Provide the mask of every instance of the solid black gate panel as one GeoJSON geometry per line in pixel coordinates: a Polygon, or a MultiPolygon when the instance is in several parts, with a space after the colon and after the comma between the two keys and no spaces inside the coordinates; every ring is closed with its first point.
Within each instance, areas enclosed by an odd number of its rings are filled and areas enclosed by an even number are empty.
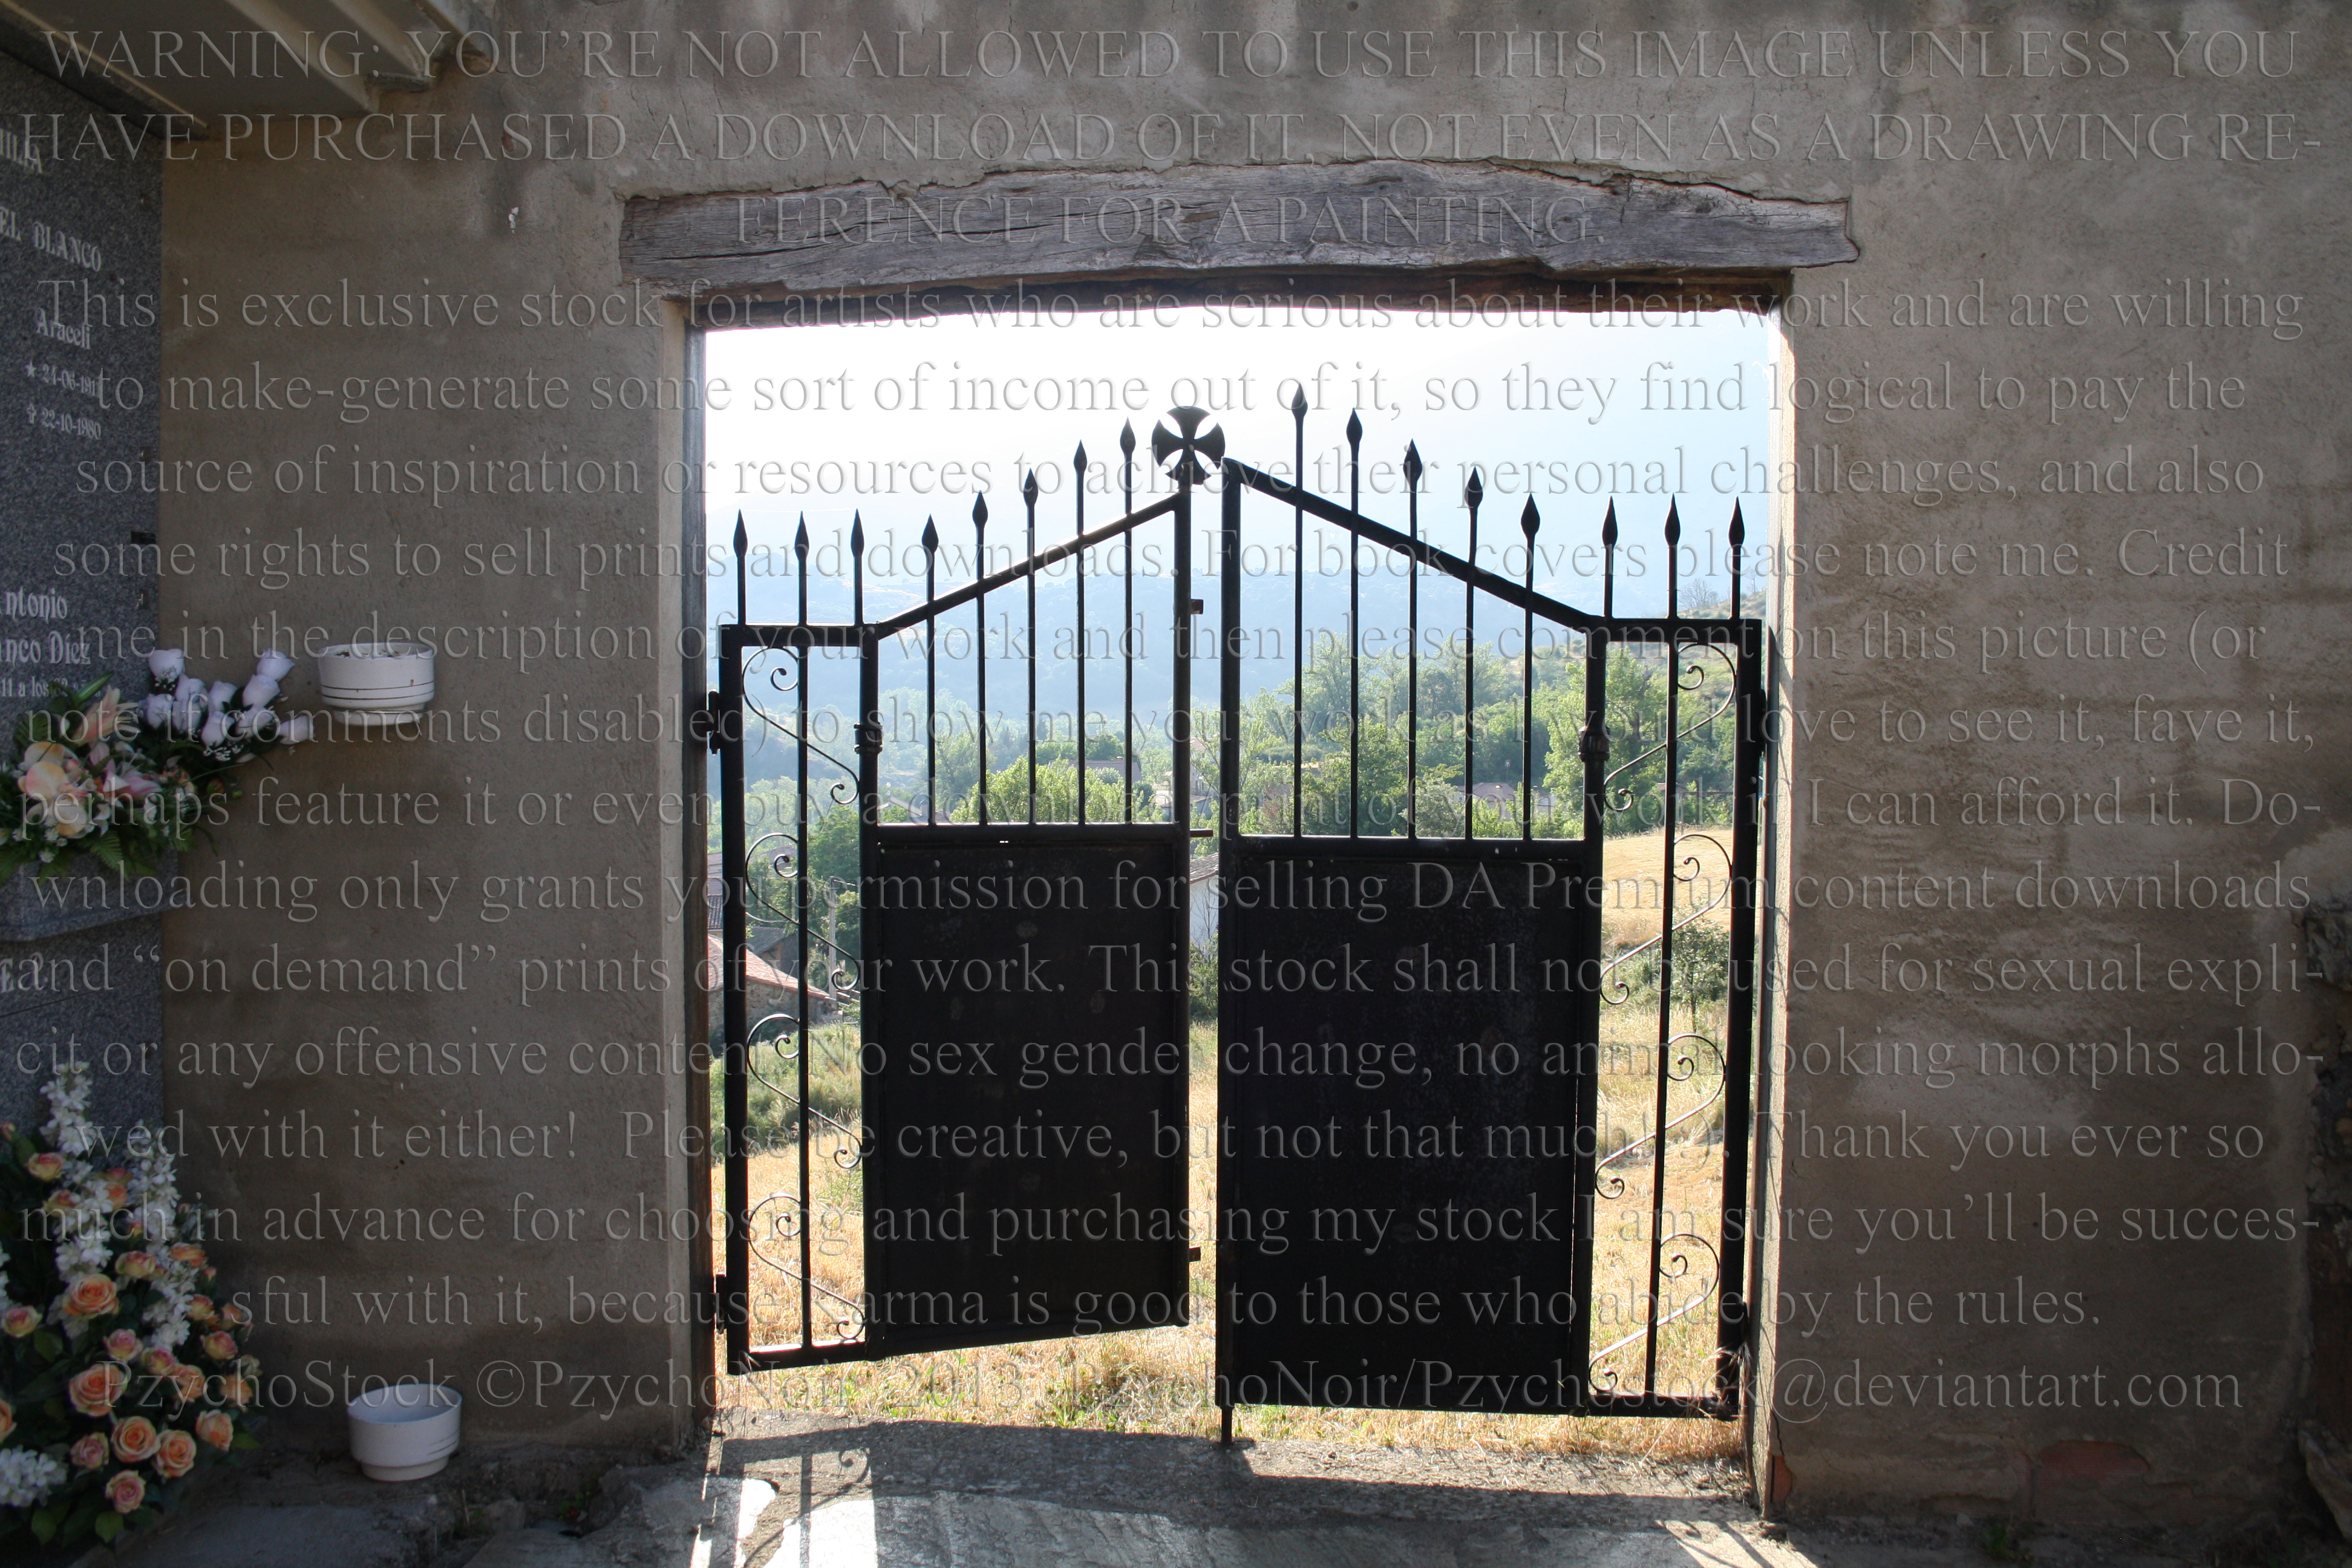
{"type": "Polygon", "coordinates": [[[1167,826],[964,828],[930,826],[877,830],[865,889],[868,984],[862,1091],[872,1155],[866,1163],[866,1340],[882,1352],[1058,1336],[1090,1329],[1156,1327],[1184,1321],[1190,1235],[1185,1222],[1188,1046],[1183,842],[1167,826]]]}
{"type": "Polygon", "coordinates": [[[1559,1413],[1584,1402],[1589,1331],[1584,1270],[1591,1184],[1592,997],[1581,843],[1243,840],[1226,842],[1220,932],[1219,1403],[1559,1413]]]}

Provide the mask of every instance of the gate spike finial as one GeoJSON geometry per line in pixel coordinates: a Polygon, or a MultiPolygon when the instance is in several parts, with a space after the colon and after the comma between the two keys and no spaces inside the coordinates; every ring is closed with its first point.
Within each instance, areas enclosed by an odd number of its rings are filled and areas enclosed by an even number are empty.
{"type": "Polygon", "coordinates": [[[1345,429],[1345,435],[1352,450],[1360,447],[1363,433],[1363,426],[1358,412],[1351,410],[1350,416],[1345,429]]]}
{"type": "Polygon", "coordinates": [[[1022,489],[1022,492],[1024,501],[1033,508],[1040,490],[1034,468],[1031,468],[1027,472],[1022,489]]]}
{"type": "Polygon", "coordinates": [[[971,516],[976,527],[983,527],[989,515],[984,495],[976,497],[971,511],[971,516]]]}
{"type": "Polygon", "coordinates": [[[1531,542],[1539,529],[1541,520],[1538,509],[1531,497],[1525,503],[1519,521],[1522,531],[1531,542]]]}
{"type": "Polygon", "coordinates": [[[1664,537],[1668,544],[1672,546],[1678,543],[1682,532],[1677,504],[1670,500],[1669,513],[1664,525],[1664,537]]]}
{"type": "Polygon", "coordinates": [[[1088,458],[1082,441],[1076,447],[1073,460],[1073,467],[1076,473],[1083,476],[1088,468],[1088,458]]]}
{"type": "Polygon", "coordinates": [[[743,512],[739,509],[732,543],[735,566],[738,625],[748,624],[748,577],[747,574],[748,533],[743,512]]]}
{"type": "Polygon", "coordinates": [[[1131,421],[1124,423],[1118,442],[1122,454],[1131,458],[1136,447],[1136,438],[1131,421]]]}
{"type": "Polygon", "coordinates": [[[863,624],[863,588],[865,538],[862,524],[862,512],[854,512],[850,539],[853,572],[853,624],[863,624]]]}
{"type": "Polygon", "coordinates": [[[808,574],[806,566],[809,543],[804,513],[800,516],[793,546],[796,562],[796,575],[798,622],[804,626],[808,622],[808,574]]]}
{"type": "Polygon", "coordinates": [[[1465,505],[1475,511],[1483,500],[1484,488],[1478,469],[1474,466],[1465,483],[1463,494],[1465,505]]]}
{"type": "Polygon", "coordinates": [[[1608,504],[1601,531],[1604,556],[1603,610],[1604,617],[1613,616],[1614,557],[1619,534],[1619,527],[1612,499],[1608,504]]]}
{"type": "Polygon", "coordinates": [[[1302,421],[1309,408],[1306,398],[1303,382],[1295,385],[1294,394],[1289,408],[1295,418],[1302,421]]]}
{"type": "Polygon", "coordinates": [[[939,547],[940,542],[934,520],[927,515],[926,525],[920,539],[921,545],[928,555],[935,554],[939,547]]]}
{"type": "Polygon", "coordinates": [[[1424,465],[1415,444],[1409,442],[1402,462],[1402,471],[1410,489],[1417,493],[1421,478],[1424,470],[1424,465]]]}
{"type": "Polygon", "coordinates": [[[1727,532],[1731,584],[1729,618],[1737,620],[1740,613],[1742,562],[1746,531],[1740,503],[1736,500],[1727,532]]]}

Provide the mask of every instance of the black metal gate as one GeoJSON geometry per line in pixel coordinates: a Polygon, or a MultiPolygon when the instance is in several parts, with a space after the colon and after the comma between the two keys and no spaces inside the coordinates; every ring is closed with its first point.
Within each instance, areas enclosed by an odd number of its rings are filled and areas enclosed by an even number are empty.
{"type": "MultiPolygon", "coordinates": [[[[1522,509],[1519,582],[1479,565],[1480,475],[1467,476],[1465,551],[1438,550],[1424,535],[1427,470],[1407,447],[1402,531],[1360,511],[1360,423],[1348,422],[1346,506],[1234,458],[1197,408],[1154,430],[1149,479],[1170,492],[1138,508],[1133,432],[1121,433],[1120,516],[1087,530],[1088,458],[1076,453],[1073,532],[1041,548],[1036,474],[1024,481],[1022,542],[992,568],[985,500],[973,506],[969,582],[940,591],[940,534],[925,522],[923,600],[869,619],[862,525],[852,527],[852,619],[809,621],[806,528],[795,539],[800,612],[791,624],[742,625],[750,545],[738,520],[738,625],[723,627],[708,726],[721,765],[727,1267],[716,1289],[732,1372],[1186,1321],[1206,1218],[1187,1210],[1193,898],[1215,909],[1217,1402],[1528,1412],[1730,1415],[1742,1391],[1763,721],[1760,619],[1740,616],[1744,523],[1732,510],[1727,600],[1684,614],[1679,512],[1665,518],[1666,613],[1618,616],[1619,531],[1613,505],[1601,528],[1600,614],[1536,592],[1539,510],[1522,509]],[[1039,580],[1066,563],[1074,586],[1075,734],[1040,733],[1039,580]],[[1193,499],[1215,479],[1217,616],[1196,643],[1193,499]],[[1009,765],[991,773],[991,664],[1025,681],[1026,717],[1009,765]],[[1244,515],[1251,496],[1288,519],[1291,570],[1252,581],[1244,515]],[[1307,606],[1308,529],[1345,541],[1348,605],[1307,606]],[[1365,560],[1402,579],[1402,638],[1366,632],[1365,560]],[[940,652],[970,608],[972,701],[941,698],[940,652]],[[822,872],[829,806],[854,810],[855,877],[822,872]],[[1213,654],[1220,668],[1213,717],[1193,710],[1192,660],[1213,654]],[[772,796],[747,791],[746,761],[770,747],[784,768],[772,796]],[[1138,572],[1138,534],[1165,529],[1164,577],[1138,572]],[[1115,721],[1097,728],[1087,704],[1088,675],[1113,681],[1115,721]],[[841,758],[812,715],[846,712],[856,761],[841,758]],[[1214,795],[1195,795],[1194,754],[1214,735],[1214,795]],[[1006,614],[992,657],[988,600],[1012,594],[1026,622],[1006,614]]],[[[1296,475],[1307,472],[1304,398],[1294,404],[1296,475]]]]}

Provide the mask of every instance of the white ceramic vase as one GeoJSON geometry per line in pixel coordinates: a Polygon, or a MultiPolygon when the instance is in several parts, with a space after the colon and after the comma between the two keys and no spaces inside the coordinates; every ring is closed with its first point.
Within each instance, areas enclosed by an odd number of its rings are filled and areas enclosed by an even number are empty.
{"type": "Polygon", "coordinates": [[[410,714],[426,707],[435,696],[434,650],[427,645],[410,640],[340,644],[321,651],[316,662],[321,700],[331,709],[362,716],[410,714]]]}
{"type": "Polygon", "coordinates": [[[365,1392],[347,1405],[352,1455],[367,1476],[380,1481],[398,1482],[423,1479],[440,1472],[459,1443],[462,1394],[442,1384],[403,1384],[365,1392]]]}

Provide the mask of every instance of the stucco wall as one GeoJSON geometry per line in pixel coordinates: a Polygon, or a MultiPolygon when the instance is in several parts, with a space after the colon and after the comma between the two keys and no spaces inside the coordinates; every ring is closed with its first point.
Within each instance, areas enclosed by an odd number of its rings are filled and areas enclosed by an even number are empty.
{"type": "Polygon", "coordinates": [[[217,834],[224,865],[316,877],[316,918],[230,903],[171,917],[166,958],[227,976],[166,995],[166,1060],[207,1201],[236,1208],[244,1238],[219,1249],[273,1321],[259,1342],[278,1371],[478,1373],[512,1360],[530,1396],[478,1426],[601,1441],[672,1431],[683,1405],[550,1385],[543,1367],[661,1380],[692,1360],[685,1325],[573,1322],[574,1289],[682,1303],[687,1249],[603,1236],[608,1211],[684,1202],[680,1163],[630,1131],[686,1119],[687,1078],[572,1070],[573,1045],[684,1039],[679,833],[635,805],[679,795],[676,577],[576,574],[576,547],[677,539],[679,417],[593,405],[596,377],[677,374],[683,315],[621,277],[622,199],[636,195],[971,180],[992,169],[1363,158],[1343,114],[1392,153],[1709,180],[1754,195],[1848,201],[1860,261],[1796,275],[1785,552],[1787,871],[1890,881],[1891,910],[1802,879],[1778,938],[1789,1063],[1776,1078],[1777,1477],[1793,1508],[1931,1503],[2150,1515],[2234,1506],[2284,1485],[2303,1364],[2302,1206],[2310,1069],[2238,1071],[2238,1031],[2309,1047],[2318,1018],[2281,904],[2347,880],[2334,681],[2346,562],[2324,521],[2341,491],[2327,280],[2345,207],[2327,173],[2346,61],[2334,19],[2317,5],[1874,7],[1594,5],[1552,18],[1534,54],[1514,7],[1032,6],[912,19],[889,7],[537,3],[502,6],[501,52],[333,141],[230,135],[166,164],[167,374],[207,377],[562,376],[567,408],[165,410],[164,457],[247,458],[251,489],[163,497],[163,542],[195,546],[195,568],[164,584],[164,626],[218,629],[241,667],[258,626],[344,637],[356,624],[653,628],[651,658],[472,651],[440,665],[446,738],[324,744],[285,760],[270,795],[436,797],[425,826],[259,825],[250,798],[217,834]],[[316,1197],[330,1214],[390,1204],[479,1211],[480,1238],[446,1245],[268,1239],[264,1216],[316,1197]],[[568,492],[353,492],[352,459],[525,460],[568,492]],[[2284,1240],[2133,1240],[2127,1209],[2287,1211],[2284,1240]],[[611,870],[616,908],[485,911],[484,879],[611,870]],[[296,959],[383,957],[446,962],[429,985],[340,995],[291,981],[296,959]],[[486,1043],[478,1070],[453,1076],[343,1070],[365,1040],[486,1043]],[[439,1151],[443,1115],[554,1133],[496,1159],[439,1151]],[[343,292],[434,298],[432,321],[389,331],[343,324],[343,292]],[[616,714],[617,741],[547,740],[530,716],[544,704],[616,714]],[[233,1154],[211,1130],[292,1121],[325,1143],[233,1154]],[[298,532],[324,563],[279,584],[241,552],[298,532]],[[636,958],[623,990],[557,989],[556,964],[636,958]],[[2060,1047],[2050,1070],[1979,1071],[1990,1041],[2060,1047]],[[1040,74],[1029,30],[1088,38],[1073,73],[1040,74]],[[383,908],[373,879],[412,868],[455,890],[383,908]],[[969,53],[988,30],[1019,34],[1023,64],[992,77],[969,53]],[[1950,1047],[1949,1074],[1905,1070],[1881,1041],[1950,1047]],[[2205,323],[2212,298],[2262,297],[2269,326],[2205,323]],[[2021,1292],[2029,1324],[1983,1327],[1978,1292],[2021,1292]],[[488,549],[537,540],[558,564],[504,574],[488,549]],[[328,1276],[326,1321],[294,1320],[262,1284],[316,1296],[328,1276]],[[593,464],[635,466],[639,491],[581,493],[593,464]],[[2078,1042],[2168,1046],[2096,1073],[2078,1042]],[[425,1321],[444,1277],[467,1298],[464,1328],[425,1321]],[[1119,26],[1168,37],[1123,60],[1095,36],[1119,26]],[[549,302],[599,300],[595,325],[547,325],[549,302]],[[2184,407],[2189,363],[2233,401],[2184,407]],[[1395,47],[1334,69],[1349,29],[1395,47]],[[2240,825],[2253,787],[2294,805],[2240,825]],[[745,155],[745,128],[776,117],[772,151],[745,155]],[[2169,549],[2233,542],[2244,527],[2245,560],[2169,549]],[[688,28],[723,52],[724,76],[686,45],[688,28]],[[488,1044],[544,1045],[544,1071],[488,1044]],[[2012,1131],[2047,1155],[1990,1152],[2012,1131]],[[540,1240],[538,1210],[579,1230],[540,1240]]]}

